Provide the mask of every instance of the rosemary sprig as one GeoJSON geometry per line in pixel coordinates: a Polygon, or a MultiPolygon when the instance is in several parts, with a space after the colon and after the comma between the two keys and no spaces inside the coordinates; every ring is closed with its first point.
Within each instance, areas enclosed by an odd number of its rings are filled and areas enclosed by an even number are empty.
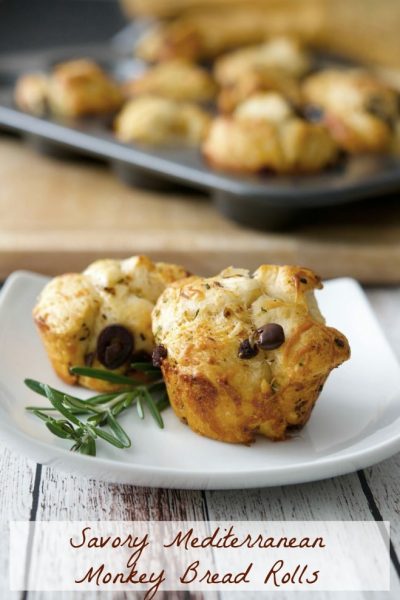
{"type": "Polygon", "coordinates": [[[44,422],[49,431],[58,437],[74,441],[70,450],[88,455],[96,456],[96,440],[100,438],[118,448],[127,448],[131,446],[131,440],[119,422],[118,417],[121,413],[135,405],[139,418],[143,419],[145,415],[144,409],[145,405],[159,427],[164,428],[161,412],[170,405],[160,370],[147,363],[133,363],[131,367],[152,380],[147,383],[109,371],[87,367],[71,367],[71,373],[78,375],[106,381],[125,386],[123,391],[111,393],[98,394],[87,399],[83,399],[67,394],[48,385],[32,379],[25,379],[25,383],[29,389],[49,400],[50,406],[41,407],[27,406],[26,409],[44,422]],[[88,418],[84,420],[78,418],[84,415],[88,418]]]}

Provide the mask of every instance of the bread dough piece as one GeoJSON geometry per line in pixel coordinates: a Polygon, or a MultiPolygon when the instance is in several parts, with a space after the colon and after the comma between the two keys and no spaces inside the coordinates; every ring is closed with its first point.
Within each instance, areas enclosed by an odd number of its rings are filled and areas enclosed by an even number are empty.
{"type": "Polygon", "coordinates": [[[268,38],[285,35],[307,42],[315,40],[320,28],[320,11],[316,3],[279,0],[266,6],[243,3],[239,5],[216,9],[211,8],[186,11],[183,15],[171,21],[159,24],[148,32],[140,41],[136,48],[136,55],[149,62],[158,62],[178,57],[193,60],[213,58],[226,51],[246,45],[263,43],[268,38]]]}
{"type": "Polygon", "coordinates": [[[208,135],[203,145],[204,154],[209,163],[216,168],[236,171],[255,172],[267,169],[280,173],[313,172],[319,171],[334,161],[337,155],[337,147],[325,125],[310,123],[297,117],[290,104],[279,94],[270,92],[253,96],[238,106],[232,117],[218,117],[213,121],[208,135]]]}
{"type": "Polygon", "coordinates": [[[210,74],[204,69],[194,64],[184,60],[176,59],[152,67],[140,77],[125,84],[124,89],[128,96],[151,95],[159,96],[178,101],[185,101],[202,102],[210,100],[214,97],[216,89],[215,84],[210,74]]]}
{"type": "Polygon", "coordinates": [[[118,373],[129,374],[130,364],[136,355],[139,359],[145,353],[150,358],[154,343],[151,327],[151,313],[157,299],[167,285],[189,274],[181,266],[163,263],[154,263],[146,256],[137,256],[123,260],[104,259],[94,262],[82,273],[70,273],[56,277],[45,286],[33,311],[34,320],[53,367],[59,377],[69,384],[77,384],[100,391],[112,390],[120,388],[105,381],[72,375],[69,370],[71,366],[89,365],[98,368],[109,368],[122,361],[119,366],[111,369],[118,373]],[[99,337],[105,329],[117,325],[122,326],[123,331],[108,329],[109,337],[104,346],[99,348],[99,337]],[[114,338],[115,343],[105,358],[104,354],[114,338]]]}
{"type": "Polygon", "coordinates": [[[313,290],[322,287],[320,279],[311,271],[302,267],[263,265],[252,275],[248,270],[229,268],[212,278],[193,277],[172,285],[162,293],[153,311],[153,333],[163,359],[161,365],[171,403],[176,414],[196,432],[208,437],[226,442],[251,443],[258,433],[274,440],[284,439],[292,429],[302,427],[308,420],[314,405],[331,370],[348,359],[350,352],[348,341],[342,333],[326,325],[317,305],[313,290]],[[263,345],[274,349],[260,348],[260,329],[275,331],[275,339],[263,340],[263,345]]]}
{"type": "Polygon", "coordinates": [[[296,40],[288,37],[276,37],[262,44],[254,46],[242,48],[227,54],[219,58],[215,63],[214,72],[216,80],[220,85],[228,85],[237,82],[242,76],[250,71],[255,70],[262,73],[264,71],[267,73],[273,70],[298,78],[304,75],[309,71],[311,64],[310,58],[308,54],[296,40]]]}
{"type": "Polygon", "coordinates": [[[207,134],[211,122],[211,118],[208,113],[193,103],[186,103],[174,101],[169,99],[152,96],[141,96],[128,102],[117,116],[115,122],[115,132],[118,139],[124,142],[138,142],[156,145],[166,144],[176,142],[181,144],[196,145],[200,144],[207,134]]]}
{"type": "Polygon", "coordinates": [[[15,99],[18,106],[23,110],[38,115],[43,115],[48,109],[57,116],[72,118],[113,112],[118,109],[124,99],[119,87],[96,63],[88,59],[79,59],[56,65],[50,75],[40,74],[28,74],[23,76],[18,80],[15,93],[15,99]]]}
{"type": "Polygon", "coordinates": [[[237,106],[250,97],[261,92],[265,92],[274,91],[279,93],[296,106],[300,106],[302,100],[300,83],[297,78],[277,69],[263,69],[253,68],[239,75],[236,81],[223,86],[218,96],[218,107],[221,112],[225,114],[229,114],[233,112],[237,106]]]}
{"type": "Polygon", "coordinates": [[[374,76],[362,70],[347,70],[327,69],[307,78],[303,87],[304,103],[322,109],[323,113],[322,117],[340,147],[351,153],[376,152],[382,152],[389,151],[397,136],[396,131],[399,120],[399,105],[397,92],[374,76]]]}
{"type": "Polygon", "coordinates": [[[17,82],[14,95],[15,102],[20,109],[26,112],[39,116],[41,116],[45,114],[48,107],[48,85],[49,81],[47,76],[41,73],[30,73],[20,77],[17,82]]]}

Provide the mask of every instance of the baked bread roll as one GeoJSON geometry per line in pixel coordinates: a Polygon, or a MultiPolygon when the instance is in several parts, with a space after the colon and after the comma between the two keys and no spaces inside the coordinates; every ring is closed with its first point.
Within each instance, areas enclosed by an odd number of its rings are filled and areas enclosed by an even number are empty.
{"type": "Polygon", "coordinates": [[[146,256],[136,256],[125,260],[99,260],[90,265],[83,273],[70,273],[56,277],[45,286],[33,311],[34,320],[53,367],[59,377],[69,384],[78,384],[100,391],[114,390],[119,388],[104,381],[72,375],[69,370],[71,366],[89,366],[114,370],[118,373],[129,374],[131,361],[150,359],[154,344],[151,326],[151,313],[157,299],[167,285],[188,274],[181,266],[163,263],[154,263],[146,256]]]}
{"type": "Polygon", "coordinates": [[[121,0],[121,4],[129,16],[142,16],[165,17],[178,15],[183,12],[195,8],[209,8],[213,9],[223,7],[230,9],[238,4],[247,6],[252,5],[269,5],[275,0],[121,0]]]}
{"type": "Polygon", "coordinates": [[[119,108],[123,100],[123,95],[118,85],[94,62],[88,59],[80,59],[59,64],[55,66],[51,74],[31,74],[23,75],[17,82],[15,93],[16,104],[23,110],[38,115],[43,115],[48,110],[57,116],[74,118],[89,115],[109,113],[119,108]]]}
{"type": "Polygon", "coordinates": [[[326,326],[315,299],[313,289],[322,287],[320,280],[312,271],[300,267],[263,265],[252,275],[248,270],[229,268],[212,278],[192,277],[169,286],[161,295],[153,311],[153,332],[157,346],[153,355],[154,363],[161,366],[171,403],[176,414],[196,432],[217,440],[236,443],[251,443],[259,433],[274,440],[282,440],[294,429],[304,426],[331,370],[347,360],[351,354],[346,336],[335,329],[326,326]]]}
{"type": "Polygon", "coordinates": [[[267,7],[263,4],[244,2],[230,6],[215,8],[194,9],[185,12],[174,20],[159,24],[142,37],[136,48],[137,56],[149,62],[157,62],[179,57],[193,60],[213,58],[226,51],[245,45],[262,43],[271,36],[288,35],[307,42],[314,40],[320,29],[320,11],[318,5],[319,0],[300,3],[296,0],[270,0],[267,7]]]}
{"type": "Polygon", "coordinates": [[[278,91],[293,104],[299,105],[301,101],[300,84],[299,79],[308,72],[311,66],[311,61],[309,55],[296,40],[286,37],[278,37],[256,46],[246,47],[224,55],[215,62],[214,73],[216,81],[222,88],[218,98],[218,105],[220,110],[225,113],[231,113],[237,105],[256,93],[266,91],[278,91]]]}
{"type": "Polygon", "coordinates": [[[242,48],[227,54],[216,60],[214,68],[214,73],[216,81],[222,86],[234,83],[245,74],[254,69],[258,70],[259,72],[275,70],[297,78],[301,77],[307,73],[311,66],[311,60],[309,55],[295,39],[281,35],[259,45],[242,48]]]}
{"type": "Polygon", "coordinates": [[[396,132],[399,120],[399,108],[398,93],[382,81],[373,75],[362,70],[351,69],[347,70],[327,69],[309,77],[304,83],[303,88],[304,102],[321,111],[320,120],[325,123],[339,146],[350,153],[375,152],[388,152],[398,136],[396,132]]]}
{"type": "Polygon", "coordinates": [[[154,66],[149,69],[140,77],[136,79],[125,83],[124,90],[127,95],[132,97],[147,94],[163,97],[178,101],[185,101],[202,102],[210,100],[214,97],[216,90],[215,84],[210,74],[204,69],[194,64],[184,60],[176,59],[154,66]]]}
{"type": "Polygon", "coordinates": [[[124,142],[136,142],[155,145],[174,143],[193,145],[199,145],[204,139],[210,126],[211,118],[209,114],[194,103],[178,102],[170,99],[145,95],[127,102],[115,120],[115,133],[118,139],[124,142]]]}
{"type": "Polygon", "coordinates": [[[236,81],[222,87],[218,97],[218,107],[221,112],[225,114],[231,114],[236,108],[240,104],[252,96],[262,92],[268,92],[273,91],[277,92],[287,99],[294,106],[300,106],[302,101],[301,88],[299,80],[281,70],[275,69],[264,69],[252,68],[239,75],[236,81]]]}
{"type": "Polygon", "coordinates": [[[237,107],[232,117],[217,117],[213,122],[203,146],[203,153],[212,167],[239,172],[255,172],[267,169],[279,173],[317,172],[334,161],[337,155],[337,146],[325,125],[311,123],[297,116],[289,102],[277,93],[269,92],[254,95],[237,107]]]}
{"type": "Polygon", "coordinates": [[[48,108],[48,95],[49,79],[44,73],[29,73],[21,76],[17,81],[14,94],[15,104],[22,110],[38,116],[41,116],[45,114],[48,108]]]}

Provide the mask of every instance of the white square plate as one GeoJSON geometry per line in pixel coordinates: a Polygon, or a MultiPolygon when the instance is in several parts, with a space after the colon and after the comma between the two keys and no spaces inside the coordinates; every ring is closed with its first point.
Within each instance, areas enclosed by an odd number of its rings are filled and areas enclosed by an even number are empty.
{"type": "MultiPolygon", "coordinates": [[[[66,471],[104,480],[159,487],[203,489],[243,488],[289,484],[321,479],[353,471],[383,460],[400,450],[400,368],[378,325],[360,286],[352,279],[340,279],[328,282],[318,296],[320,307],[329,324],[344,332],[349,339],[353,358],[331,374],[308,424],[298,436],[287,441],[275,443],[262,438],[250,447],[226,444],[204,438],[194,433],[177,419],[171,408],[164,411],[165,429],[161,431],[150,417],[141,422],[135,413],[122,415],[123,425],[131,436],[133,446],[127,450],[119,450],[99,442],[97,457],[89,457],[69,452],[67,441],[53,437],[38,419],[23,410],[26,405],[43,404],[43,400],[24,386],[24,377],[34,378],[75,394],[78,390],[62,383],[53,372],[32,321],[31,312],[37,297],[48,278],[25,272],[16,272],[8,279],[0,296],[0,429],[10,445],[39,462],[66,471]]],[[[82,398],[88,391],[81,390],[82,398]]]]}

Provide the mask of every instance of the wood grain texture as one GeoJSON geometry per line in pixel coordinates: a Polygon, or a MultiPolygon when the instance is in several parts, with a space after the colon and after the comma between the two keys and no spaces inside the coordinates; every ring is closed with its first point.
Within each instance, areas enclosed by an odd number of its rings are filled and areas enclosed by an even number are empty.
{"type": "MultiPolygon", "coordinates": [[[[400,453],[392,458],[364,471],[366,480],[372,493],[375,504],[382,518],[391,522],[391,538],[398,557],[400,557],[400,453]]],[[[368,296],[380,322],[399,361],[400,357],[400,289],[392,290],[373,289],[368,292],[368,296]]]]}
{"type": "Polygon", "coordinates": [[[120,183],[105,167],[88,161],[61,161],[40,156],[15,139],[3,136],[0,141],[0,279],[16,269],[29,269],[50,274],[80,270],[96,258],[148,253],[155,259],[184,263],[191,271],[201,274],[214,273],[231,264],[253,269],[264,262],[308,265],[324,277],[353,276],[365,282],[400,282],[400,206],[398,202],[348,206],[322,211],[316,210],[309,213],[303,222],[298,222],[288,231],[276,233],[264,233],[243,228],[222,217],[206,198],[193,194],[164,194],[129,188],[120,183]]]}
{"type": "MultiPolygon", "coordinates": [[[[95,521],[108,520],[134,521],[163,520],[207,520],[204,496],[201,492],[143,488],[126,485],[115,485],[63,474],[44,467],[40,488],[36,520],[91,520],[95,521]]],[[[57,600],[79,600],[86,596],[94,600],[142,600],[144,593],[103,592],[82,594],[82,592],[57,593],[57,600]]],[[[203,594],[191,594],[167,592],[159,595],[160,600],[201,600],[203,594]]],[[[28,600],[49,600],[48,593],[28,593],[28,600]]],[[[215,600],[213,596],[206,600],[215,600]]]]}
{"type": "Polygon", "coordinates": [[[49,468],[44,467],[40,490],[37,516],[37,520],[78,520],[82,518],[89,520],[120,520],[124,521],[147,520],[206,520],[206,508],[204,498],[201,492],[186,490],[179,490],[172,492],[171,490],[151,488],[141,488],[128,485],[119,485],[111,484],[60,473],[49,468]]]}
{"type": "Polygon", "coordinates": [[[0,441],[0,537],[1,541],[0,546],[0,599],[20,600],[22,594],[15,592],[10,592],[8,588],[9,548],[8,538],[9,534],[9,522],[13,520],[29,520],[32,506],[32,495],[34,482],[35,468],[35,464],[11,451],[0,441]]]}
{"type": "MultiPolygon", "coordinates": [[[[266,489],[235,491],[222,491],[206,492],[207,503],[210,519],[233,520],[260,520],[264,521],[275,520],[310,520],[315,521],[342,520],[375,520],[356,474],[349,475],[314,483],[266,489]]],[[[317,600],[346,600],[350,597],[354,600],[395,600],[400,593],[400,583],[395,569],[391,567],[391,593],[340,592],[318,593],[317,600]]],[[[315,592],[279,592],[279,599],[290,600],[295,597],[305,600],[316,599],[315,592]]],[[[258,600],[259,594],[238,593],[235,600],[258,600]]],[[[224,595],[224,600],[229,597],[224,595]]],[[[268,597],[264,593],[262,597],[268,597]]]]}

